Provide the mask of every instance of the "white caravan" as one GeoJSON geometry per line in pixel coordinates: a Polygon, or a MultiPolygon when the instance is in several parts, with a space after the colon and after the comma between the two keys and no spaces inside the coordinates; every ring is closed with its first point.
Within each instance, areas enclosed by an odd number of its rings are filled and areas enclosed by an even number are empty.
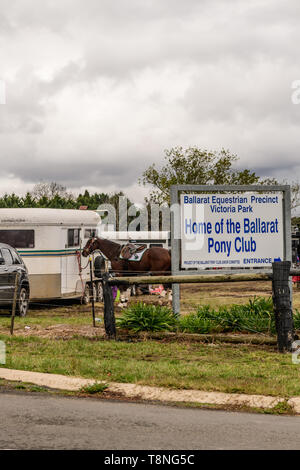
{"type": "Polygon", "coordinates": [[[97,227],[101,222],[100,216],[94,211],[86,210],[56,209],[46,208],[18,208],[14,209],[0,209],[0,241],[15,247],[24,260],[29,272],[30,290],[30,300],[44,299],[80,297],[84,294],[86,303],[89,299],[89,289],[88,282],[90,278],[90,271],[88,258],[83,258],[80,252],[90,237],[95,235],[97,227]]]}

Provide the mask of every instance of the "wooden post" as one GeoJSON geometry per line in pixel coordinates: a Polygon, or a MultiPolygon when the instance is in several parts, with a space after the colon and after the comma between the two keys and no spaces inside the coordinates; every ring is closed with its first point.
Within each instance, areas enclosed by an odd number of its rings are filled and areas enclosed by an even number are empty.
{"type": "Polygon", "coordinates": [[[17,297],[18,290],[19,286],[19,282],[20,274],[21,273],[17,272],[15,278],[15,284],[13,302],[12,308],[11,323],[10,330],[10,334],[13,335],[14,327],[14,323],[16,307],[17,297]]]}
{"type": "Polygon", "coordinates": [[[104,302],[104,318],[105,332],[109,339],[113,338],[114,340],[116,337],[116,331],[114,311],[114,303],[111,286],[108,281],[109,275],[106,271],[102,275],[103,294],[104,302]]]}
{"type": "Polygon", "coordinates": [[[272,286],[275,320],[277,335],[278,350],[282,353],[292,351],[292,345],[294,338],[294,326],[293,319],[290,296],[289,281],[291,262],[289,261],[284,261],[280,262],[276,262],[272,264],[273,272],[272,286]]]}
{"type": "Polygon", "coordinates": [[[93,327],[96,327],[95,320],[95,308],[94,295],[93,278],[93,273],[92,258],[91,256],[89,260],[90,266],[90,276],[91,290],[92,294],[91,298],[92,306],[92,313],[93,323],[93,327]]]}

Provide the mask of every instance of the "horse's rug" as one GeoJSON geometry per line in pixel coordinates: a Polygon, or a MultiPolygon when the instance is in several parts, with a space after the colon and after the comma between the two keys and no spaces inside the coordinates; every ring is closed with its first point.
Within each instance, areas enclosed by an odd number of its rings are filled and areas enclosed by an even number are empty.
{"type": "Polygon", "coordinates": [[[132,243],[125,244],[127,245],[122,246],[120,253],[119,258],[122,259],[130,261],[141,261],[143,255],[147,249],[147,245],[136,245],[132,243]]]}

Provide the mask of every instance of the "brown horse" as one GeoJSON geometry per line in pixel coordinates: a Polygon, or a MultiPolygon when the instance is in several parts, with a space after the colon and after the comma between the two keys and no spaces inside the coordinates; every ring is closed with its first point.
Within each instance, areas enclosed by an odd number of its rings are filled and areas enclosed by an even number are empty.
{"type": "Polygon", "coordinates": [[[170,253],[168,250],[161,247],[153,247],[146,249],[140,261],[133,261],[121,259],[120,254],[122,247],[121,245],[108,239],[98,238],[90,238],[87,242],[82,251],[82,255],[86,257],[95,250],[100,250],[111,262],[112,270],[118,275],[132,275],[135,273],[149,273],[153,275],[171,274],[171,258],[170,253]]]}

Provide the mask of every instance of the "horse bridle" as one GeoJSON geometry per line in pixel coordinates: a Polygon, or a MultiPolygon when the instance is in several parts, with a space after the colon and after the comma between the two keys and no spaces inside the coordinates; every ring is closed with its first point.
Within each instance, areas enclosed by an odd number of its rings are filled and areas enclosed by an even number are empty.
{"type": "Polygon", "coordinates": [[[88,246],[89,247],[87,247],[82,251],[87,251],[87,256],[91,254],[92,250],[91,249],[96,240],[96,237],[92,237],[94,238],[91,238],[90,242],[88,246]]]}

